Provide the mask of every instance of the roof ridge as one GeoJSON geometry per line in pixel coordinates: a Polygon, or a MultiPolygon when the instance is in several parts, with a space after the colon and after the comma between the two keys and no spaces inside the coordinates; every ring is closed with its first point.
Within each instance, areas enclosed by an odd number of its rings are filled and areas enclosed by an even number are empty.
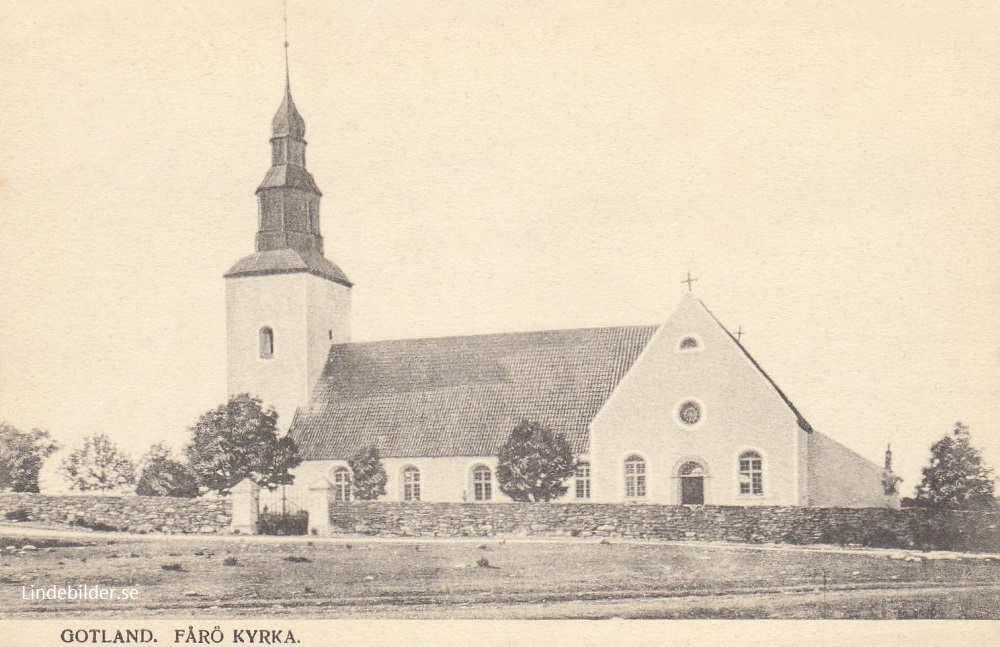
{"type": "Polygon", "coordinates": [[[800,428],[807,432],[812,433],[814,429],[788,397],[736,337],[732,334],[700,299],[694,299],[737,346],[749,361],[773,388],[796,417],[800,428]]]}
{"type": "Polygon", "coordinates": [[[408,338],[396,338],[355,342],[347,342],[331,345],[331,348],[340,347],[353,347],[365,345],[372,345],[381,343],[402,342],[414,342],[438,340],[467,339],[513,335],[526,335],[554,333],[562,333],[607,330],[626,330],[653,329],[658,328],[662,324],[633,324],[617,326],[599,326],[575,328],[563,328],[517,331],[506,331],[487,333],[462,334],[408,338]]]}

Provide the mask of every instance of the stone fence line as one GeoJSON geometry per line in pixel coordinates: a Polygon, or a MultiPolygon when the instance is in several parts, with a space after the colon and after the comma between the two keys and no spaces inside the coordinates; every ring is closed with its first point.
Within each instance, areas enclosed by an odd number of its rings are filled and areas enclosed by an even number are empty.
{"type": "MultiPolygon", "coordinates": [[[[820,508],[773,506],[690,506],[624,503],[463,503],[335,501],[330,483],[324,479],[308,488],[308,533],[320,536],[439,537],[565,537],[809,544],[813,543],[848,544],[894,548],[930,548],[1000,552],[1000,511],[971,512],[878,508],[820,508]]],[[[260,488],[247,480],[234,487],[230,496],[222,499],[147,497],[52,496],[22,493],[0,493],[0,516],[18,511],[32,521],[118,531],[168,533],[228,533],[255,534],[259,529],[260,488]]]]}
{"type": "Polygon", "coordinates": [[[23,514],[31,521],[45,524],[126,532],[184,534],[192,533],[213,534],[228,532],[232,518],[232,502],[228,499],[152,497],[136,496],[50,495],[30,493],[0,492],[0,519],[23,514]]]}

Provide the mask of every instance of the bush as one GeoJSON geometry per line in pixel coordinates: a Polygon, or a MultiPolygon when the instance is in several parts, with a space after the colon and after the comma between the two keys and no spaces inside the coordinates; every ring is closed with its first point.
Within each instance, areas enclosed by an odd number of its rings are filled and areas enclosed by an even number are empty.
{"type": "Polygon", "coordinates": [[[58,449],[58,444],[52,441],[48,432],[36,429],[26,432],[20,430],[6,423],[0,422],[0,490],[8,489],[15,492],[39,492],[38,477],[42,466],[46,459],[58,449]]]}
{"type": "Polygon", "coordinates": [[[515,501],[522,502],[549,501],[563,496],[567,490],[566,481],[575,474],[576,467],[571,447],[563,434],[553,431],[540,423],[523,420],[514,429],[499,450],[496,477],[500,491],[515,501]]]}
{"type": "Polygon", "coordinates": [[[271,407],[264,407],[260,399],[244,393],[233,396],[224,404],[202,415],[191,429],[192,439],[184,451],[198,484],[221,494],[227,493],[231,488],[246,478],[263,487],[290,484],[293,479],[288,471],[302,463],[294,441],[290,435],[281,435],[277,425],[278,413],[271,407]]]}
{"type": "Polygon", "coordinates": [[[995,514],[971,512],[963,513],[943,513],[939,511],[928,511],[924,514],[911,517],[908,526],[909,541],[916,547],[927,550],[943,550],[989,552],[1000,551],[1000,533],[997,528],[1000,523],[1000,515],[995,514]]]}
{"type": "Polygon", "coordinates": [[[135,493],[141,496],[165,496],[185,498],[192,498],[198,496],[199,490],[195,474],[186,464],[174,459],[169,448],[162,444],[157,444],[152,446],[150,450],[142,459],[139,479],[137,483],[135,493]]]}
{"type": "Polygon", "coordinates": [[[264,511],[258,516],[258,529],[260,534],[271,535],[306,535],[308,528],[308,512],[302,511],[285,513],[264,511]]]}
{"type": "Polygon", "coordinates": [[[70,522],[70,526],[87,528],[91,530],[105,532],[118,532],[124,529],[100,521],[92,520],[82,517],[77,517],[70,522]]]}
{"type": "Polygon", "coordinates": [[[97,434],[85,439],[81,445],[63,459],[58,470],[70,484],[72,489],[83,491],[103,490],[113,490],[135,485],[135,467],[131,459],[115,445],[106,434],[97,434]]]}
{"type": "Polygon", "coordinates": [[[824,527],[819,538],[819,543],[842,546],[853,543],[858,543],[854,529],[849,526],[842,524],[837,524],[824,527]]]}
{"type": "Polygon", "coordinates": [[[792,529],[782,533],[781,538],[781,543],[798,545],[811,543],[805,533],[797,529],[792,529]]]}
{"type": "Polygon", "coordinates": [[[864,528],[859,538],[859,543],[865,546],[879,548],[902,548],[909,547],[910,542],[907,537],[899,534],[894,528],[881,525],[876,525],[864,528]]]}
{"type": "Polygon", "coordinates": [[[30,515],[27,509],[20,508],[5,513],[5,520],[19,522],[30,520],[30,515]]]}
{"type": "Polygon", "coordinates": [[[378,450],[376,446],[369,446],[361,449],[347,461],[352,473],[351,488],[355,499],[362,500],[374,500],[386,494],[387,475],[378,450]]]}

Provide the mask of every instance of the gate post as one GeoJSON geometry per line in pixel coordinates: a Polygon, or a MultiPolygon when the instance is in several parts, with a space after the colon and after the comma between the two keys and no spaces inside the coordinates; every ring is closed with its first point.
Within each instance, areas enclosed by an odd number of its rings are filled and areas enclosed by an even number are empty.
{"type": "Polygon", "coordinates": [[[250,479],[245,479],[231,489],[232,511],[232,520],[230,526],[231,532],[238,532],[242,534],[258,534],[259,500],[260,487],[250,479]]]}
{"type": "Polygon", "coordinates": [[[308,533],[319,535],[329,535],[331,531],[329,505],[332,486],[330,482],[325,476],[309,486],[308,507],[308,533]]]}

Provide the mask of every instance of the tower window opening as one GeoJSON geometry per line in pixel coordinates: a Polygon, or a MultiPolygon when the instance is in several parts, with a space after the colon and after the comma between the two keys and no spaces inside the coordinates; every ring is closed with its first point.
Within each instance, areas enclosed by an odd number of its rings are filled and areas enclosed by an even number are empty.
{"type": "Polygon", "coordinates": [[[264,359],[269,359],[273,358],[274,352],[274,332],[270,327],[266,326],[260,329],[259,334],[259,345],[260,357],[264,359]]]}

